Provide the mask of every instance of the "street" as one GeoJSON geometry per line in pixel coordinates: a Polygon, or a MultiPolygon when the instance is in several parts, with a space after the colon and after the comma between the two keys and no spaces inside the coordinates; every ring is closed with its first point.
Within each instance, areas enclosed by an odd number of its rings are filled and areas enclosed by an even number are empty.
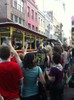
{"type": "Polygon", "coordinates": [[[70,88],[66,87],[64,91],[64,100],[74,100],[74,88],[70,88]]]}

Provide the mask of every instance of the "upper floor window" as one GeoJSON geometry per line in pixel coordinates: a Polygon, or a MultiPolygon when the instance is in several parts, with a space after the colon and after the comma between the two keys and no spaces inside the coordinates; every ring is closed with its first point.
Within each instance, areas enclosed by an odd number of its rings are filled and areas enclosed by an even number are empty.
{"type": "Polygon", "coordinates": [[[40,16],[39,18],[39,26],[40,24],[40,16]]]}
{"type": "Polygon", "coordinates": [[[18,16],[15,15],[15,22],[18,22],[18,16]]]}
{"type": "Polygon", "coordinates": [[[14,7],[17,8],[17,0],[14,0],[14,7]]]}
{"type": "Polygon", "coordinates": [[[12,13],[11,15],[11,19],[13,22],[14,18],[14,15],[12,13]]]}
{"type": "Polygon", "coordinates": [[[36,31],[38,31],[38,27],[36,27],[36,31]]]}
{"type": "Polygon", "coordinates": [[[25,20],[23,20],[23,24],[25,27],[25,20]]]}
{"type": "Polygon", "coordinates": [[[37,13],[35,13],[35,19],[37,22],[37,13]]]}
{"type": "Polygon", "coordinates": [[[28,28],[31,28],[31,24],[29,22],[28,24],[28,28]]]}
{"type": "Polygon", "coordinates": [[[30,7],[28,5],[28,17],[30,17],[30,7]]]}
{"type": "Polygon", "coordinates": [[[43,28],[44,26],[44,20],[43,22],[43,28]]]}
{"type": "Polygon", "coordinates": [[[32,10],[32,19],[34,19],[34,10],[32,10]]]}
{"type": "Polygon", "coordinates": [[[42,18],[41,20],[41,27],[42,25],[42,18]]]}
{"type": "Polygon", "coordinates": [[[32,25],[32,30],[34,30],[34,25],[32,25]]]}
{"type": "Polygon", "coordinates": [[[11,6],[13,6],[13,0],[11,0],[11,6]]]}
{"type": "Polygon", "coordinates": [[[18,4],[18,10],[21,11],[21,6],[22,5],[18,4]]]}
{"type": "Polygon", "coordinates": [[[19,18],[19,22],[21,25],[21,18],[19,18]]]}
{"type": "Polygon", "coordinates": [[[21,12],[25,11],[24,10],[24,1],[22,0],[21,3],[21,12]]]}
{"type": "Polygon", "coordinates": [[[11,0],[11,5],[17,9],[22,12],[24,11],[24,1],[22,0],[11,0]]]}

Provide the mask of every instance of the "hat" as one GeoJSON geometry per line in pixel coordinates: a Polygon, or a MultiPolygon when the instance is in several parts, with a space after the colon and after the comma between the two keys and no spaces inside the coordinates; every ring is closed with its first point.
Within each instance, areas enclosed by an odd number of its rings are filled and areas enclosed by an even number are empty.
{"type": "Polygon", "coordinates": [[[36,46],[38,48],[42,48],[42,43],[38,42],[36,46]]]}

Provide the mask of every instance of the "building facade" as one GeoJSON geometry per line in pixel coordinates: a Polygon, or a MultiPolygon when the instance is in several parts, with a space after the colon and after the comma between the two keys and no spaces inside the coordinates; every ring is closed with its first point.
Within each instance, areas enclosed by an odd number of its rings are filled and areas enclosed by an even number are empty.
{"type": "Polygon", "coordinates": [[[44,13],[38,10],[38,31],[39,33],[44,35],[45,33],[45,17],[44,13]]]}
{"type": "Polygon", "coordinates": [[[14,22],[25,26],[25,7],[26,3],[25,2],[27,1],[23,0],[0,0],[0,18],[1,20],[0,21],[3,21],[1,22],[6,21],[13,21],[14,22]]]}
{"type": "Polygon", "coordinates": [[[36,5],[34,0],[27,0],[27,4],[26,13],[26,22],[27,28],[31,29],[32,30],[37,32],[38,30],[38,10],[37,5],[36,5]]]}

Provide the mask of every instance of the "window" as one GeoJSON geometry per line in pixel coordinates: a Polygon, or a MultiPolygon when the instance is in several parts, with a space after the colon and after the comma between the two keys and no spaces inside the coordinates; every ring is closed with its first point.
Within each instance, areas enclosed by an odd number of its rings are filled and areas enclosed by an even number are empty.
{"type": "Polygon", "coordinates": [[[14,17],[12,13],[11,15],[11,19],[13,22],[14,17]]]}
{"type": "Polygon", "coordinates": [[[13,6],[13,0],[11,0],[11,6],[13,6]]]}
{"type": "Polygon", "coordinates": [[[43,22],[43,28],[44,26],[44,20],[43,22]]]}
{"type": "Polygon", "coordinates": [[[36,31],[38,31],[38,27],[36,27],[36,31]]]}
{"type": "Polygon", "coordinates": [[[24,1],[22,0],[21,3],[21,12],[24,12],[24,1]]]}
{"type": "Polygon", "coordinates": [[[42,18],[41,20],[41,27],[42,25],[42,18]]]}
{"type": "Polygon", "coordinates": [[[21,25],[21,18],[19,18],[19,22],[21,25]]]}
{"type": "Polygon", "coordinates": [[[39,26],[40,24],[40,16],[39,18],[39,26]]]}
{"type": "Polygon", "coordinates": [[[11,5],[17,9],[22,12],[24,11],[24,1],[22,0],[11,0],[11,5]]]}
{"type": "Polygon", "coordinates": [[[37,13],[35,13],[35,19],[37,22],[37,13]]]}
{"type": "Polygon", "coordinates": [[[14,0],[14,7],[17,8],[17,0],[14,0]]]}
{"type": "Polygon", "coordinates": [[[34,30],[34,25],[32,25],[32,30],[34,30]]]}
{"type": "Polygon", "coordinates": [[[31,28],[31,24],[29,22],[28,24],[28,28],[31,28]]]}
{"type": "Polygon", "coordinates": [[[25,27],[25,20],[23,20],[23,24],[25,27]]]}
{"type": "Polygon", "coordinates": [[[34,19],[34,10],[32,10],[32,19],[34,19]]]}
{"type": "Polygon", "coordinates": [[[28,17],[30,17],[30,7],[28,5],[28,17]]]}
{"type": "Polygon", "coordinates": [[[22,5],[18,4],[18,10],[21,11],[21,6],[22,5]]]}
{"type": "Polygon", "coordinates": [[[15,22],[18,22],[18,18],[15,14],[15,22]]]}

